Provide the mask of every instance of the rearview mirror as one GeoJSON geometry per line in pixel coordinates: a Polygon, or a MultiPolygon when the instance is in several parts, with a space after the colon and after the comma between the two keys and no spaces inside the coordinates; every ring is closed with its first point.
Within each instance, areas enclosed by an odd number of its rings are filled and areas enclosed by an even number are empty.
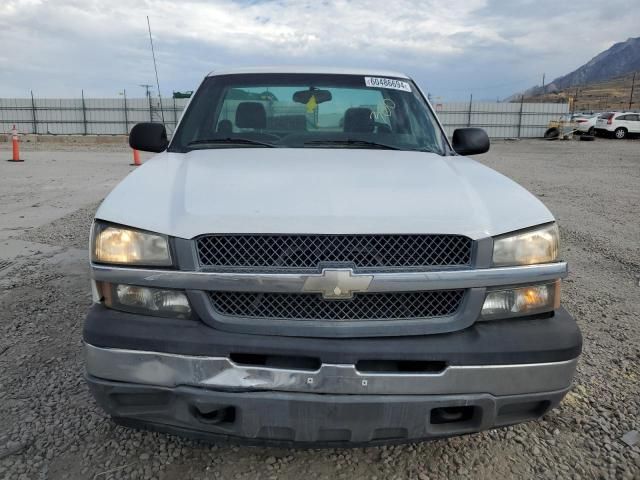
{"type": "Polygon", "coordinates": [[[480,128],[460,128],[453,131],[452,146],[455,152],[461,155],[472,155],[485,153],[489,150],[490,146],[489,138],[486,132],[480,128]]]}
{"type": "Polygon", "coordinates": [[[157,123],[143,122],[135,125],[132,129],[129,135],[129,144],[131,148],[138,150],[158,153],[164,151],[169,144],[166,131],[164,124],[157,123]]]}
{"type": "Polygon", "coordinates": [[[332,95],[330,91],[326,90],[314,89],[312,88],[308,90],[298,91],[293,94],[293,101],[297,103],[306,104],[310,101],[311,97],[315,97],[315,102],[318,104],[326,102],[332,100],[332,95]]]}

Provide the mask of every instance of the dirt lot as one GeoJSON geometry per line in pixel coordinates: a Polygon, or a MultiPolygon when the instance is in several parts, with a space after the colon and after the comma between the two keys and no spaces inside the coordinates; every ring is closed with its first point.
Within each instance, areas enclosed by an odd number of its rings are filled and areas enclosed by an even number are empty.
{"type": "MultiPolygon", "coordinates": [[[[83,381],[81,323],[90,302],[86,246],[89,224],[97,203],[114,184],[129,171],[130,153],[118,147],[39,151],[25,151],[26,162],[18,165],[0,161],[0,424],[0,478],[14,479],[113,478],[197,479],[216,478],[434,479],[439,478],[640,478],[640,442],[631,447],[620,441],[623,434],[640,427],[640,141],[598,140],[594,142],[495,142],[491,153],[477,158],[523,184],[547,204],[562,224],[563,256],[570,262],[571,274],[563,286],[563,304],[575,315],[583,331],[585,345],[573,390],[560,407],[537,422],[459,438],[394,447],[344,450],[289,450],[203,444],[165,435],[128,430],[114,425],[95,405],[83,381]]],[[[0,146],[0,159],[10,153],[0,146]]]]}

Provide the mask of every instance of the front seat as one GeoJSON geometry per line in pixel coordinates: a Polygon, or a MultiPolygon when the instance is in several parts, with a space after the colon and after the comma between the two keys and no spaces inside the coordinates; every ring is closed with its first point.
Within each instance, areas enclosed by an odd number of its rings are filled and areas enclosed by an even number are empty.
{"type": "Polygon", "coordinates": [[[262,130],[266,128],[267,121],[266,118],[266,112],[262,103],[256,102],[243,102],[238,105],[236,112],[235,125],[239,128],[252,128],[258,130],[262,130]]]}
{"type": "Polygon", "coordinates": [[[217,133],[223,135],[231,135],[233,132],[233,126],[231,121],[227,119],[226,119],[219,121],[217,129],[217,133]]]}
{"type": "Polygon", "coordinates": [[[365,107],[354,107],[346,110],[344,118],[344,126],[343,128],[344,132],[369,133],[373,132],[375,125],[372,116],[372,110],[365,107]]]}

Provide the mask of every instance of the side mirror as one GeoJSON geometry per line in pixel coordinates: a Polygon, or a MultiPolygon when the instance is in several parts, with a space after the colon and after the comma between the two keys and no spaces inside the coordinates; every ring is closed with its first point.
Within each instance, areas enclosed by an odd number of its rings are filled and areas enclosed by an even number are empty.
{"type": "Polygon", "coordinates": [[[145,122],[136,124],[132,129],[129,135],[129,144],[131,148],[138,150],[158,153],[164,151],[167,147],[169,142],[168,141],[166,130],[164,125],[159,123],[153,123],[145,122]]]}
{"type": "Polygon", "coordinates": [[[487,152],[490,147],[490,142],[487,134],[482,128],[460,128],[453,131],[452,146],[455,152],[461,155],[468,155],[481,154],[487,152]]]}

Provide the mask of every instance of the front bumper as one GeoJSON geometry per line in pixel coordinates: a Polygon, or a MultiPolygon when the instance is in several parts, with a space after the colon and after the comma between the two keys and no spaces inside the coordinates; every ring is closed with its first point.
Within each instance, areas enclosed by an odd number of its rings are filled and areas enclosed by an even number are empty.
{"type": "Polygon", "coordinates": [[[538,418],[559,403],[570,387],[581,347],[581,335],[572,317],[562,308],[549,317],[477,323],[465,330],[447,334],[381,338],[330,339],[241,334],[213,329],[197,321],[149,317],[117,312],[95,304],[86,319],[84,332],[88,384],[99,405],[120,423],[209,439],[226,437],[247,442],[307,445],[352,445],[410,441],[463,434],[538,418]],[[286,359],[303,357],[317,360],[317,368],[249,365],[232,360],[234,354],[249,354],[286,359]],[[440,371],[362,371],[360,361],[411,361],[429,365],[444,365],[440,371]]]}
{"type": "Polygon", "coordinates": [[[351,446],[409,442],[471,433],[490,428],[508,425],[538,418],[559,403],[568,389],[524,395],[495,396],[482,393],[455,395],[335,395],[280,392],[225,392],[184,386],[172,388],[149,386],[109,381],[89,376],[88,381],[92,393],[100,405],[120,424],[181,435],[203,440],[238,440],[243,443],[306,446],[351,446]]]}
{"type": "Polygon", "coordinates": [[[425,372],[360,371],[355,364],[321,364],[317,369],[279,368],[239,364],[226,357],[187,356],[154,352],[101,348],[85,343],[86,370],[90,375],[115,381],[174,388],[184,385],[216,390],[241,392],[260,391],[273,391],[326,394],[365,395],[391,395],[396,394],[411,395],[464,394],[481,392],[497,396],[527,394],[568,388],[575,371],[577,359],[545,363],[501,365],[449,365],[439,371],[425,372]]]}

